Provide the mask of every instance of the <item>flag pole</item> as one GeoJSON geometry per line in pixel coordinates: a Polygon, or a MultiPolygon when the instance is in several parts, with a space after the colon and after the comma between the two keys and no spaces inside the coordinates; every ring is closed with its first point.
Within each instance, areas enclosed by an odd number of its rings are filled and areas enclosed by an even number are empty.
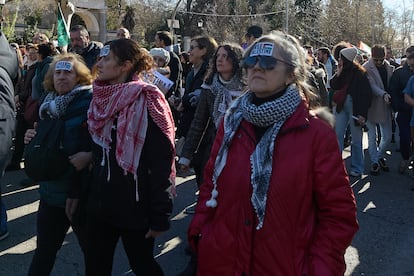
{"type": "Polygon", "coordinates": [[[69,39],[69,33],[68,29],[59,1],[58,4],[58,14],[57,21],[58,19],[57,26],[57,34],[58,46],[62,48],[62,52],[67,52],[68,43],[69,39]]]}

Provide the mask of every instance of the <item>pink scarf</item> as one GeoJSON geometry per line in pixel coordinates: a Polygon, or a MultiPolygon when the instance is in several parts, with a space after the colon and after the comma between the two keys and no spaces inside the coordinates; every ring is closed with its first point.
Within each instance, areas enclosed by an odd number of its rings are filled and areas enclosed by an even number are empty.
{"type": "MultiPolygon", "coordinates": [[[[109,159],[110,142],[112,142],[111,135],[112,128],[114,124],[114,120],[117,119],[117,127],[116,158],[118,164],[124,171],[133,174],[137,185],[137,170],[142,150],[145,140],[148,123],[148,112],[156,124],[170,141],[173,154],[171,162],[171,173],[169,179],[172,185],[171,193],[175,195],[175,164],[174,160],[175,152],[174,144],[175,138],[175,129],[174,122],[170,108],[162,92],[155,86],[148,84],[137,79],[130,82],[112,85],[103,82],[95,81],[93,84],[93,97],[88,112],[88,123],[89,131],[94,142],[103,148],[103,156],[101,165],[105,166],[105,154],[108,161],[108,182],[110,178],[109,159]]],[[[136,192],[136,199],[139,200],[137,187],[136,192]]]]}

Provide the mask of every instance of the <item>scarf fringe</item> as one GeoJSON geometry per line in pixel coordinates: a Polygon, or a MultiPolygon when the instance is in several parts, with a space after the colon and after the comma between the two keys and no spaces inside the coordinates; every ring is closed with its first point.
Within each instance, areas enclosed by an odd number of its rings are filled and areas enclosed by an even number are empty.
{"type": "Polygon", "coordinates": [[[137,171],[139,164],[139,159],[145,139],[148,124],[147,115],[147,111],[152,119],[166,136],[170,142],[172,151],[171,169],[171,173],[168,179],[172,185],[172,190],[175,195],[175,172],[174,123],[172,114],[168,104],[162,92],[155,86],[143,82],[139,80],[135,80],[131,82],[113,85],[109,85],[101,82],[95,81],[93,85],[93,98],[88,113],[88,125],[93,141],[103,148],[103,154],[101,165],[105,166],[105,156],[107,156],[108,174],[108,182],[110,179],[109,148],[112,141],[111,136],[114,118],[117,117],[117,137],[115,153],[115,157],[119,166],[127,173],[133,174],[136,185],[136,199],[139,200],[137,171]],[[134,152],[130,153],[133,148],[134,152]]]}
{"type": "Polygon", "coordinates": [[[136,189],[135,196],[136,202],[139,202],[139,198],[138,183],[138,179],[137,174],[134,174],[135,188],[136,189]]]}
{"type": "Polygon", "coordinates": [[[101,164],[100,164],[103,168],[107,163],[107,181],[109,182],[111,177],[110,170],[110,162],[109,149],[106,149],[102,147],[102,157],[101,164]],[[106,162],[105,161],[105,160],[109,160],[106,162]]]}

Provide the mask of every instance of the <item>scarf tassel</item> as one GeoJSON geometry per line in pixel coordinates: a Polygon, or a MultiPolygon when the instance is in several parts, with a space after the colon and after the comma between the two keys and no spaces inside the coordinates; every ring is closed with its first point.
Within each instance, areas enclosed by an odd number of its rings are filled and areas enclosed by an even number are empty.
{"type": "Polygon", "coordinates": [[[211,197],[210,200],[207,201],[206,204],[207,207],[215,208],[217,205],[217,201],[216,199],[218,195],[217,187],[215,184],[214,187],[211,193],[211,197]]]}
{"type": "Polygon", "coordinates": [[[135,195],[136,199],[136,202],[139,202],[139,198],[138,185],[138,179],[137,174],[134,174],[134,178],[136,191],[135,195]]]}
{"type": "Polygon", "coordinates": [[[102,167],[105,166],[105,159],[106,159],[108,160],[107,165],[107,180],[109,183],[110,179],[110,169],[109,154],[109,150],[107,150],[103,148],[102,149],[102,159],[100,164],[102,167]],[[104,157],[106,156],[106,158],[104,157]]]}
{"type": "Polygon", "coordinates": [[[100,165],[103,167],[105,164],[105,150],[106,149],[102,148],[102,157],[100,165]]]}

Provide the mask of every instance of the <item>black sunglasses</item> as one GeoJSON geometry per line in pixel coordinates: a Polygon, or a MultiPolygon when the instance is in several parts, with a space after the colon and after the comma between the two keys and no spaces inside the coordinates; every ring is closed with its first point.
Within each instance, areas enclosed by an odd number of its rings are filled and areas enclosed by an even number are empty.
{"type": "Polygon", "coordinates": [[[246,69],[251,68],[252,68],[258,63],[260,68],[264,70],[273,70],[276,66],[278,62],[281,62],[286,64],[290,66],[292,66],[292,64],[280,59],[278,59],[272,56],[250,56],[242,60],[242,62],[241,66],[246,69]]]}

